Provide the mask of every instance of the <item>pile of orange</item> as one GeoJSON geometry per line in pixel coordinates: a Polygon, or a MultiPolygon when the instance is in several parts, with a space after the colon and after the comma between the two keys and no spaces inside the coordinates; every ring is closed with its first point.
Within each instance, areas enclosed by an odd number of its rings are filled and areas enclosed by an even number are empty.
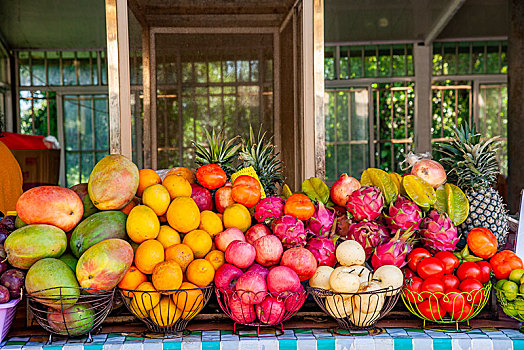
{"type": "Polygon", "coordinates": [[[126,224],[127,234],[136,246],[134,263],[119,284],[119,288],[134,292],[123,291],[130,299],[131,310],[140,318],[149,318],[160,327],[172,326],[179,318],[186,319],[194,317],[203,307],[203,296],[201,288],[209,285],[214,280],[215,271],[225,262],[224,253],[214,248],[213,237],[228,227],[234,226],[243,229],[251,218],[247,209],[239,204],[221,217],[212,211],[201,211],[191,197],[192,191],[191,184],[195,182],[195,175],[190,169],[180,167],[172,169],[162,181],[159,175],[151,169],[144,169],[139,171],[138,199],[128,208],[128,218],[126,224]]]}

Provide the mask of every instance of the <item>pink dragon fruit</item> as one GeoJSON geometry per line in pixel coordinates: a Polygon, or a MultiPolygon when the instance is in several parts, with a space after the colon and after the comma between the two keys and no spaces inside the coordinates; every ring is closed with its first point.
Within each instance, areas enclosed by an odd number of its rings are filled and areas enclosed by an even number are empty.
{"type": "Polygon", "coordinates": [[[285,202],[282,198],[275,196],[267,197],[259,201],[255,208],[255,219],[260,223],[265,223],[270,225],[273,220],[282,216],[285,202]]]}
{"type": "Polygon", "coordinates": [[[364,221],[351,225],[347,238],[354,240],[360,243],[364,249],[366,253],[366,259],[370,258],[373,252],[373,249],[383,242],[389,238],[389,233],[385,226],[377,222],[369,221],[364,220],[364,221]]]}
{"type": "Polygon", "coordinates": [[[405,231],[400,237],[400,230],[395,233],[397,234],[387,242],[377,246],[372,256],[371,262],[374,269],[384,265],[395,265],[400,268],[401,268],[407,264],[406,258],[408,253],[412,250],[413,240],[412,234],[415,232],[411,230],[405,231]]]}
{"type": "Polygon", "coordinates": [[[389,216],[386,216],[386,221],[389,228],[393,231],[399,230],[402,232],[406,231],[411,228],[413,230],[418,230],[421,222],[422,222],[422,213],[419,207],[414,203],[400,196],[399,196],[395,202],[390,205],[389,210],[389,216]]]}
{"type": "Polygon", "coordinates": [[[305,228],[303,222],[290,215],[285,215],[275,220],[272,227],[273,232],[282,242],[284,248],[288,248],[296,246],[304,246],[306,242],[306,233],[305,228]]]}
{"type": "Polygon", "coordinates": [[[384,198],[378,187],[362,187],[359,189],[354,191],[349,197],[347,204],[347,211],[353,216],[354,220],[359,221],[365,220],[371,221],[379,216],[384,206],[384,198]]]}
{"type": "Polygon", "coordinates": [[[327,238],[323,237],[314,237],[308,241],[306,247],[314,256],[319,266],[328,266],[333,267],[337,262],[335,251],[335,245],[333,241],[327,238]]]}
{"type": "Polygon", "coordinates": [[[326,209],[323,203],[319,201],[318,208],[313,216],[309,220],[308,225],[308,229],[315,235],[322,237],[328,235],[332,228],[333,222],[334,224],[335,214],[333,211],[326,209]]]}
{"type": "Polygon", "coordinates": [[[425,247],[434,252],[441,251],[451,251],[455,249],[459,239],[457,236],[457,230],[449,217],[446,213],[440,213],[436,210],[432,210],[426,218],[422,221],[421,228],[419,232],[421,236],[421,241],[425,247]]]}

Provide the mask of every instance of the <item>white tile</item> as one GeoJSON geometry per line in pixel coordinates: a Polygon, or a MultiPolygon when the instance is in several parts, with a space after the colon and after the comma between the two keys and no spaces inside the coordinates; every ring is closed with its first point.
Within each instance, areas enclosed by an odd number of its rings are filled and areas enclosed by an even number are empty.
{"type": "Polygon", "coordinates": [[[201,346],[202,344],[199,335],[199,339],[195,341],[188,341],[184,336],[184,339],[181,344],[181,349],[184,350],[201,350],[201,346]]]}
{"type": "Polygon", "coordinates": [[[493,339],[493,350],[513,350],[513,343],[511,339],[507,338],[505,339],[493,339]]]}
{"type": "MultiPolygon", "coordinates": [[[[316,350],[316,340],[313,336],[313,339],[308,339],[300,338],[297,342],[297,350],[316,350]]],[[[271,348],[267,348],[267,350],[274,350],[271,348]]]]}
{"type": "Polygon", "coordinates": [[[451,341],[452,347],[453,350],[472,350],[472,340],[469,338],[454,338],[455,334],[454,333],[451,341]]]}
{"type": "Polygon", "coordinates": [[[478,338],[480,339],[472,339],[472,350],[493,350],[493,342],[492,340],[488,338],[482,339],[478,338]]]}
{"type": "Polygon", "coordinates": [[[274,338],[259,338],[258,343],[258,349],[261,350],[275,350],[279,348],[279,346],[278,339],[274,338]]]}
{"type": "Polygon", "coordinates": [[[363,337],[356,337],[354,342],[356,349],[361,350],[375,350],[375,341],[376,340],[371,337],[361,336],[363,337]]]}
{"type": "Polygon", "coordinates": [[[220,344],[220,346],[221,350],[239,350],[240,348],[240,342],[237,340],[223,340],[223,337],[220,344]]]}
{"type": "Polygon", "coordinates": [[[351,337],[347,336],[346,337],[340,336],[336,337],[335,338],[335,349],[338,350],[355,350],[355,345],[354,340],[355,342],[355,337],[351,337]]]}
{"type": "Polygon", "coordinates": [[[433,343],[431,337],[426,337],[428,338],[416,338],[412,339],[412,342],[413,350],[432,350],[433,348],[433,343]]]}

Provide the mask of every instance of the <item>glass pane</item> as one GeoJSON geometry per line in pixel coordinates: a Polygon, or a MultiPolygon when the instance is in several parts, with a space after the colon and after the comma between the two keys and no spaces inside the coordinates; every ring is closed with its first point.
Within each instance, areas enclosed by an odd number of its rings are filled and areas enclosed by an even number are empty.
{"type": "Polygon", "coordinates": [[[45,63],[44,52],[40,51],[32,51],[31,54],[32,78],[32,86],[45,86],[46,82],[45,63]]]}
{"type": "Polygon", "coordinates": [[[336,160],[335,156],[334,149],[335,146],[330,144],[326,144],[325,153],[325,161],[326,181],[329,182],[334,182],[339,176],[340,175],[336,168],[336,160]]]}
{"type": "Polygon", "coordinates": [[[390,76],[392,75],[391,68],[391,48],[387,47],[386,48],[379,50],[379,56],[378,60],[379,64],[379,75],[382,76],[390,76]]]}
{"type": "Polygon", "coordinates": [[[221,80],[221,62],[210,62],[209,65],[209,81],[212,82],[220,82],[221,80]]]}
{"type": "Polygon", "coordinates": [[[76,184],[80,183],[80,160],[79,153],[73,152],[66,152],[66,162],[65,166],[66,180],[66,187],[70,187],[76,184]]]}
{"type": "Polygon", "coordinates": [[[240,81],[249,81],[250,71],[249,61],[237,61],[237,80],[240,81]]]}
{"type": "Polygon", "coordinates": [[[102,51],[100,52],[101,60],[101,79],[102,85],[107,85],[107,64],[106,51],[102,51]]]}
{"type": "Polygon", "coordinates": [[[341,144],[343,145],[336,145],[337,169],[337,170],[340,174],[343,173],[353,174],[352,170],[350,167],[350,160],[352,155],[350,153],[350,145],[346,144],[341,144]]]}
{"type": "Polygon", "coordinates": [[[340,49],[340,73],[339,78],[342,79],[348,79],[350,78],[349,73],[349,60],[348,55],[349,51],[349,47],[345,46],[341,46],[340,49]]]}
{"type": "Polygon", "coordinates": [[[64,125],[65,147],[66,150],[80,150],[79,141],[79,127],[77,119],[78,117],[78,101],[74,96],[64,97],[64,125]]]}
{"type": "Polygon", "coordinates": [[[483,43],[473,43],[472,48],[473,52],[472,57],[473,70],[473,74],[480,74],[485,73],[485,55],[484,51],[485,47],[483,43]]]}
{"type": "Polygon", "coordinates": [[[458,58],[457,56],[458,65],[457,74],[470,74],[470,44],[466,42],[460,42],[462,43],[458,43],[458,58]]]}
{"type": "Polygon", "coordinates": [[[47,54],[47,58],[48,80],[48,84],[51,86],[61,86],[60,67],[60,53],[56,51],[49,51],[45,54],[47,54]]]}
{"type": "Polygon", "coordinates": [[[351,171],[350,175],[358,179],[360,178],[364,170],[369,167],[368,163],[369,155],[369,149],[367,144],[354,144],[350,145],[351,165],[351,171]]]}
{"type": "Polygon", "coordinates": [[[75,58],[75,52],[65,51],[62,54],[62,65],[64,81],[64,85],[77,85],[76,72],[76,67],[75,65],[77,61],[75,58]]]}
{"type": "Polygon", "coordinates": [[[328,102],[325,106],[325,142],[335,142],[335,122],[336,118],[335,109],[335,97],[336,93],[331,91],[326,91],[324,100],[328,102]]]}
{"type": "Polygon", "coordinates": [[[31,84],[30,70],[29,63],[29,52],[20,51],[18,55],[19,71],[19,84],[22,86],[30,86],[31,84]]]}
{"type": "Polygon", "coordinates": [[[83,182],[87,182],[94,166],[95,164],[94,157],[95,159],[95,154],[92,152],[83,152],[81,155],[81,177],[80,181],[83,182]]]}
{"type": "Polygon", "coordinates": [[[369,136],[368,129],[369,131],[368,122],[368,104],[367,91],[363,90],[359,91],[352,91],[350,96],[351,116],[351,141],[360,140],[368,140],[369,136]]]}
{"type": "Polygon", "coordinates": [[[374,46],[366,46],[365,49],[364,66],[365,76],[368,77],[373,77],[377,76],[377,64],[376,47],[374,46]]]}
{"type": "Polygon", "coordinates": [[[100,150],[109,149],[109,124],[108,107],[108,103],[107,96],[95,96],[94,104],[95,106],[95,149],[100,150]]]}
{"type": "Polygon", "coordinates": [[[456,51],[456,44],[454,43],[445,43],[444,46],[444,55],[442,60],[442,64],[444,75],[448,75],[457,74],[457,70],[456,51]]]}
{"type": "Polygon", "coordinates": [[[207,64],[204,62],[195,62],[194,65],[196,82],[201,83],[206,83],[207,81],[207,64]]]}
{"type": "Polygon", "coordinates": [[[91,74],[91,67],[90,52],[86,52],[80,51],[82,52],[77,52],[77,58],[76,62],[78,66],[79,74],[79,85],[93,85],[91,74]]]}
{"type": "Polygon", "coordinates": [[[79,105],[80,133],[80,145],[82,150],[90,150],[94,148],[93,139],[93,124],[94,122],[92,112],[93,114],[94,103],[93,99],[88,97],[81,96],[78,102],[80,106],[79,105]]]}
{"type": "Polygon", "coordinates": [[[236,63],[233,61],[226,61],[222,63],[223,69],[223,81],[226,82],[235,82],[236,80],[236,63]]]}
{"type": "Polygon", "coordinates": [[[335,47],[333,47],[327,46],[329,47],[325,47],[324,56],[324,75],[325,79],[330,80],[334,80],[335,78],[335,47]]]}
{"type": "Polygon", "coordinates": [[[258,61],[251,61],[249,62],[250,66],[250,81],[253,82],[257,82],[259,79],[259,70],[258,61]]]}
{"type": "Polygon", "coordinates": [[[337,93],[336,114],[337,121],[336,126],[336,141],[338,142],[349,141],[349,134],[348,99],[348,91],[340,91],[337,93]]]}
{"type": "Polygon", "coordinates": [[[356,78],[363,77],[363,67],[362,48],[360,47],[351,47],[350,52],[350,74],[351,78],[356,78]]]}

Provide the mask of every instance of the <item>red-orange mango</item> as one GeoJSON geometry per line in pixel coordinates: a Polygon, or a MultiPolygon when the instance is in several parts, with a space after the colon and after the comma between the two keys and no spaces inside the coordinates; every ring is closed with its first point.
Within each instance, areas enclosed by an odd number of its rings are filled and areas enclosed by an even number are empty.
{"type": "Polygon", "coordinates": [[[137,191],[139,183],[139,174],[138,169],[134,163],[124,156],[116,154],[112,154],[105,157],[98,162],[93,169],[90,175],[88,183],[88,190],[89,196],[95,206],[101,210],[119,210],[125,207],[134,197],[137,191]]]}
{"type": "Polygon", "coordinates": [[[79,196],[72,190],[57,186],[39,186],[31,189],[22,194],[17,202],[16,207],[17,214],[24,223],[29,224],[47,224],[55,226],[66,232],[71,230],[79,223],[83,216],[84,210],[83,204],[79,196]]]}

